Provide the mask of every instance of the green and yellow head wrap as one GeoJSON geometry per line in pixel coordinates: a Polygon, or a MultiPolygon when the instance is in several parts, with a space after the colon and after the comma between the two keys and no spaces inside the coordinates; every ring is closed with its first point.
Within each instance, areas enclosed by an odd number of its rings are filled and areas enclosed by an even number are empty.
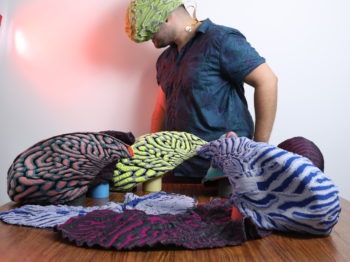
{"type": "Polygon", "coordinates": [[[132,0],[127,11],[126,18],[126,32],[131,40],[138,42],[142,42],[147,41],[153,37],[159,30],[161,25],[165,22],[168,17],[170,13],[183,4],[183,0],[132,0]]]}

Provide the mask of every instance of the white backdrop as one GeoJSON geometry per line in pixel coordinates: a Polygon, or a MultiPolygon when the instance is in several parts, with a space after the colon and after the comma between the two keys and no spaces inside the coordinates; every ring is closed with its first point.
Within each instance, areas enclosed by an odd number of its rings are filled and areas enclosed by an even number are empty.
{"type": "MultiPolygon", "coordinates": [[[[130,41],[124,33],[123,19],[128,0],[0,0],[0,9],[3,19],[0,29],[0,60],[1,114],[0,204],[8,202],[6,180],[7,169],[18,154],[36,142],[54,135],[77,131],[97,131],[109,129],[133,132],[136,136],[149,132],[151,114],[156,95],[155,62],[161,51],[154,49],[151,43],[137,44],[130,41]]],[[[326,172],[340,188],[341,195],[350,201],[349,178],[345,169],[350,143],[346,136],[350,131],[349,119],[346,115],[350,110],[348,74],[350,53],[347,48],[350,44],[349,19],[350,2],[346,0],[306,0],[284,1],[270,0],[262,1],[198,0],[197,16],[201,19],[209,17],[213,22],[237,28],[246,36],[248,40],[265,58],[279,78],[279,101],[277,117],[270,143],[275,144],[294,136],[303,136],[314,141],[324,153],[326,172]]],[[[247,96],[252,112],[252,87],[246,86],[247,96]]]]}

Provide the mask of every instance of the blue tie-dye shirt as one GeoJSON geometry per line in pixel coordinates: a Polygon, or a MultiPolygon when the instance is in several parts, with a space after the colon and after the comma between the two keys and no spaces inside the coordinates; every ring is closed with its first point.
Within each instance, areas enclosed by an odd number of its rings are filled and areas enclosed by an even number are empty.
{"type": "Polygon", "coordinates": [[[215,140],[228,131],[234,131],[240,136],[252,138],[254,130],[254,125],[244,94],[243,81],[245,76],[265,61],[247,41],[245,37],[236,29],[217,25],[206,18],[198,28],[195,35],[182,49],[179,54],[176,45],[172,45],[163,52],[157,62],[157,80],[166,97],[166,107],[165,130],[185,131],[196,135],[207,141],[215,140]]]}
{"type": "Polygon", "coordinates": [[[224,133],[231,130],[235,131],[239,135],[251,138],[253,134],[253,122],[247,107],[247,103],[244,96],[243,81],[244,77],[265,61],[247,41],[238,30],[214,24],[208,18],[200,25],[194,38],[185,45],[179,54],[176,45],[172,45],[162,53],[157,62],[157,79],[166,96],[167,109],[165,128],[169,130],[185,131],[195,134],[208,141],[218,138],[224,133]]]}

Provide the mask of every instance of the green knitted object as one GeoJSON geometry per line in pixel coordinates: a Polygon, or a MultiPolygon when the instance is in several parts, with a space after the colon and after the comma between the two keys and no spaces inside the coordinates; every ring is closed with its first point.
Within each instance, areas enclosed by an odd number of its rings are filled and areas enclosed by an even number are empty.
{"type": "Polygon", "coordinates": [[[182,4],[182,0],[132,0],[127,11],[126,15],[125,24],[125,28],[126,32],[130,39],[136,42],[142,42],[147,41],[153,37],[159,30],[161,25],[165,22],[171,12],[173,11],[182,4]]]}
{"type": "Polygon", "coordinates": [[[165,131],[166,132],[161,132],[144,135],[137,139],[135,143],[131,147],[134,153],[134,157],[121,159],[121,161],[116,164],[116,170],[114,170],[112,191],[128,191],[134,187],[139,183],[145,182],[153,178],[158,177],[173,169],[184,161],[196,155],[196,148],[207,143],[207,142],[194,135],[185,132],[165,131]]]}

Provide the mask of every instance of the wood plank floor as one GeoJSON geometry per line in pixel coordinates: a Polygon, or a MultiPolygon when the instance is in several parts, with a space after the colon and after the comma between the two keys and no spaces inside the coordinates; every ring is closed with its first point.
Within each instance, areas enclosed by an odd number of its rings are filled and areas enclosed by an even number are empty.
{"type": "MultiPolygon", "coordinates": [[[[34,261],[38,262],[47,261],[101,261],[105,262],[112,261],[139,261],[143,262],[150,261],[154,262],[191,261],[272,261],[294,261],[298,262],[309,261],[325,262],[334,261],[350,261],[350,202],[342,199],[342,211],[340,221],[335,227],[331,235],[327,237],[315,238],[300,237],[299,235],[276,233],[262,239],[247,242],[240,246],[201,250],[167,249],[148,249],[136,251],[121,251],[98,249],[93,249],[77,247],[61,239],[57,234],[50,230],[10,225],[0,222],[0,262],[25,261],[34,261]]],[[[163,190],[169,193],[179,193],[194,197],[200,202],[205,202],[211,199],[217,192],[215,187],[204,187],[198,184],[164,184],[163,190]]],[[[123,200],[123,193],[112,193],[109,199],[119,202],[123,200]]],[[[0,212],[17,207],[15,203],[11,202],[0,207],[0,212]]],[[[86,205],[95,205],[94,200],[87,198],[86,205]]],[[[138,186],[137,194],[144,194],[138,186]]]]}

